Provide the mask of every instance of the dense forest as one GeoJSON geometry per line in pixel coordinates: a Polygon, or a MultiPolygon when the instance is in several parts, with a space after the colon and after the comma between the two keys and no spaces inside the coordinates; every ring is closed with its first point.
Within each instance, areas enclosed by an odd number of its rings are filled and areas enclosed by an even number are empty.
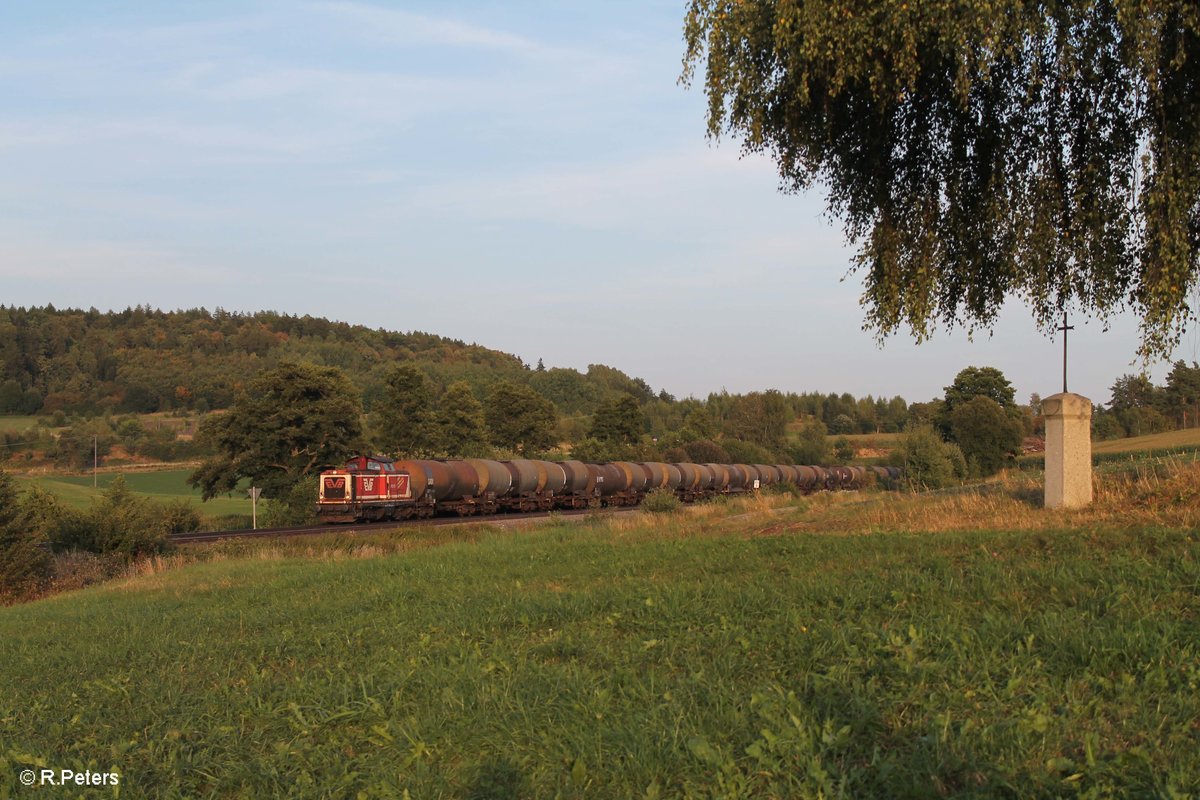
{"type": "Polygon", "coordinates": [[[395,333],[321,319],[265,312],[244,314],[199,309],[165,312],[141,306],[113,312],[0,307],[0,413],[144,413],[175,410],[206,410],[227,408],[244,382],[260,371],[287,360],[336,367],[346,372],[362,389],[368,407],[383,383],[388,364],[416,360],[439,382],[462,380],[482,385],[500,376],[518,376],[526,369],[519,359],[483,347],[421,333],[395,333]]]}
{"type": "Polygon", "coordinates": [[[585,434],[590,417],[606,401],[629,393],[641,404],[648,434],[666,434],[698,406],[705,406],[717,425],[731,424],[731,435],[766,441],[776,438],[780,418],[815,417],[836,434],[899,430],[906,422],[907,406],[903,398],[856,398],[849,394],[712,394],[704,401],[676,399],[664,391],[655,392],[645,381],[604,365],[590,365],[586,371],[530,365],[514,356],[473,344],[418,332],[392,332],[318,318],[267,312],[245,314],[199,309],[166,312],[142,306],[111,312],[0,306],[0,413],[89,415],[138,414],[167,411],[207,411],[228,408],[241,388],[257,373],[287,361],[339,368],[358,387],[368,414],[386,391],[389,374],[396,364],[414,364],[429,380],[433,396],[439,396],[452,384],[462,381],[481,399],[493,383],[507,381],[528,385],[554,404],[567,440],[585,434]]]}

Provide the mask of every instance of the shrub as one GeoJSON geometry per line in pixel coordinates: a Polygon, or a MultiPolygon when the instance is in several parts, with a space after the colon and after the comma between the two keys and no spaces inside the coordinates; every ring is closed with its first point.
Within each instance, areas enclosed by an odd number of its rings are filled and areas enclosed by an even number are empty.
{"type": "Polygon", "coordinates": [[[840,414],[835,417],[830,426],[830,431],[835,434],[848,434],[856,432],[857,426],[853,418],[846,414],[840,414]]]}
{"type": "Polygon", "coordinates": [[[612,460],[617,446],[607,442],[603,442],[590,438],[586,438],[571,446],[571,458],[587,462],[602,462],[612,460]]]}
{"type": "Polygon", "coordinates": [[[51,568],[51,558],[47,550],[43,547],[44,541],[30,526],[22,504],[18,500],[15,480],[8,473],[0,471],[0,597],[20,597],[35,591],[48,576],[51,568]]]}
{"type": "Polygon", "coordinates": [[[170,534],[199,531],[203,523],[202,516],[193,504],[183,499],[176,499],[163,504],[159,508],[162,528],[166,534],[170,534]]]}
{"type": "Polygon", "coordinates": [[[691,461],[691,457],[687,450],[681,446],[677,446],[665,449],[662,453],[662,461],[669,463],[685,463],[691,461]]]}
{"type": "Polygon", "coordinates": [[[286,527],[304,525],[315,522],[315,507],[318,490],[317,478],[312,477],[299,480],[281,499],[265,501],[259,504],[258,522],[261,527],[286,527]]]}
{"type": "Polygon", "coordinates": [[[770,493],[784,495],[788,495],[798,497],[804,496],[804,491],[796,484],[791,481],[784,480],[774,484],[770,485],[767,489],[770,493]]]}
{"type": "Polygon", "coordinates": [[[131,558],[163,552],[167,546],[166,536],[167,531],[156,505],[145,498],[134,495],[128,488],[122,475],[117,477],[91,510],[92,546],[87,548],[95,552],[120,554],[131,558]]]}
{"type": "Polygon", "coordinates": [[[903,480],[913,489],[933,489],[949,485],[964,478],[966,474],[966,461],[961,450],[957,446],[944,442],[931,425],[919,425],[909,430],[901,440],[897,452],[903,471],[903,480]]]}
{"type": "Polygon", "coordinates": [[[683,448],[688,456],[686,460],[696,463],[730,463],[730,454],[722,447],[715,442],[707,439],[699,439],[685,443],[683,448]]]}
{"type": "Polygon", "coordinates": [[[835,440],[833,448],[833,453],[838,462],[844,464],[854,459],[857,453],[856,447],[844,436],[840,436],[835,440]]]}
{"type": "Polygon", "coordinates": [[[110,553],[130,558],[161,553],[168,548],[167,535],[170,531],[171,520],[176,519],[181,515],[177,511],[164,514],[162,506],[135,495],[129,490],[122,476],[118,476],[87,512],[76,512],[59,506],[56,510],[42,509],[43,524],[54,524],[50,539],[58,550],[78,549],[96,553],[110,553]]]}
{"type": "Polygon", "coordinates": [[[975,396],[955,407],[948,416],[950,429],[971,467],[971,476],[984,477],[993,474],[1003,467],[1009,458],[1020,449],[1023,436],[1023,428],[1020,422],[1007,414],[1004,408],[989,397],[975,396]]]}
{"type": "Polygon", "coordinates": [[[722,439],[722,445],[728,453],[732,463],[757,464],[773,464],[779,462],[774,454],[760,445],[736,439],[722,439]]]}
{"type": "Polygon", "coordinates": [[[681,502],[675,492],[665,487],[661,487],[648,492],[640,505],[643,510],[650,513],[673,513],[680,508],[681,502]]]}

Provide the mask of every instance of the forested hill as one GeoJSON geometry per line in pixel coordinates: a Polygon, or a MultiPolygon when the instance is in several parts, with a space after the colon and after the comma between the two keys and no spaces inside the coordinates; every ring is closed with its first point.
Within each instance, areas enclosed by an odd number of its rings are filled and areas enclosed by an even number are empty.
{"type": "Polygon", "coordinates": [[[398,333],[312,317],[266,312],[244,314],[201,309],[165,312],[143,306],[110,312],[0,306],[0,413],[115,411],[136,412],[194,409],[201,411],[228,407],[240,386],[260,371],[286,360],[339,367],[361,388],[368,405],[381,388],[388,367],[403,361],[415,362],[438,384],[464,380],[476,387],[527,373],[520,358],[487,348],[421,332],[398,333]]]}

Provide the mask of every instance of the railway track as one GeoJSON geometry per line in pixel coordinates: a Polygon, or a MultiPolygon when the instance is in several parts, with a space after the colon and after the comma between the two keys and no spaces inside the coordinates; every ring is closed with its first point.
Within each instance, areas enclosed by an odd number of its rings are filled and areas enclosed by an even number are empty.
{"type": "MultiPolygon", "coordinates": [[[[285,538],[299,536],[338,533],[348,533],[353,534],[409,527],[417,525],[431,526],[486,524],[501,524],[548,517],[555,515],[561,518],[587,516],[591,509],[544,511],[470,517],[447,516],[424,519],[400,520],[340,525],[325,524],[293,527],[249,529],[226,531],[202,531],[174,534],[168,540],[177,544],[203,543],[227,539],[252,538],[285,538]]],[[[604,514],[628,513],[639,510],[635,508],[607,509],[604,514]]]]}

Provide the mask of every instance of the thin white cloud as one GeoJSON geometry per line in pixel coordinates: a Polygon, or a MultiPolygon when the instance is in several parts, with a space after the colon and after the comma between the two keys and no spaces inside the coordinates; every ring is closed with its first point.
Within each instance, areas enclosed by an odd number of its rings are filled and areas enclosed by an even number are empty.
{"type": "Polygon", "coordinates": [[[311,158],[325,154],[352,139],[346,130],[298,127],[278,123],[267,126],[250,121],[194,122],[167,117],[131,116],[124,118],[107,118],[99,121],[89,116],[59,117],[39,120],[31,119],[0,127],[0,151],[42,145],[77,148],[90,145],[100,148],[115,146],[128,151],[137,151],[140,162],[149,163],[161,160],[179,161],[181,152],[187,152],[189,159],[205,162],[266,163],[311,158]],[[153,150],[154,146],[162,147],[161,152],[153,150]]]}
{"type": "Polygon", "coordinates": [[[470,182],[452,181],[419,190],[392,213],[407,214],[420,209],[493,220],[538,220],[590,229],[609,229],[632,224],[636,227],[656,225],[655,218],[678,219],[707,206],[714,215],[730,213],[719,191],[757,184],[770,191],[774,181],[774,168],[763,158],[741,158],[730,148],[714,148],[700,145],[618,161],[544,170],[530,174],[474,176],[470,182]]]}
{"type": "Polygon", "coordinates": [[[403,10],[353,2],[322,2],[307,5],[310,10],[349,22],[358,35],[371,40],[413,45],[436,45],[497,50],[528,58],[557,58],[571,51],[561,47],[554,47],[514,33],[492,29],[445,16],[439,17],[417,14],[403,10]]]}

